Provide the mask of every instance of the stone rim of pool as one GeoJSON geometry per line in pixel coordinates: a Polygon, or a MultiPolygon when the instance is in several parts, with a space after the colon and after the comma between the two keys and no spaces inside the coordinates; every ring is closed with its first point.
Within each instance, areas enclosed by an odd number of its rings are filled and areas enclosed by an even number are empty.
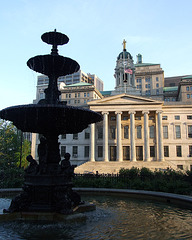
{"type": "MultiPolygon", "coordinates": [[[[143,200],[152,200],[158,202],[163,202],[169,204],[173,204],[182,207],[192,209],[192,196],[182,195],[170,193],[163,192],[147,191],[141,190],[119,189],[95,188],[72,188],[77,192],[85,194],[100,195],[106,195],[104,196],[110,195],[119,196],[138,199],[143,200]]],[[[86,217],[82,212],[92,211],[96,208],[94,204],[90,204],[88,203],[81,207],[81,209],[75,209],[73,216],[65,216],[61,214],[55,213],[33,213],[33,215],[22,213],[4,214],[0,214],[0,221],[21,220],[26,220],[24,221],[33,220],[41,220],[46,221],[44,220],[55,221],[74,222],[85,221],[86,217]]],[[[20,188],[12,188],[10,189],[0,189],[0,197],[5,197],[16,194],[23,190],[20,188]]]]}

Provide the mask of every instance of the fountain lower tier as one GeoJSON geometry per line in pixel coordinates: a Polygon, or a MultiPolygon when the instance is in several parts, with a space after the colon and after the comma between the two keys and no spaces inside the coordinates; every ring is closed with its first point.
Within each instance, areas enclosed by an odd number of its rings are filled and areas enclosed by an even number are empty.
{"type": "Polygon", "coordinates": [[[24,132],[31,132],[43,134],[49,134],[58,135],[67,133],[71,134],[80,132],[86,128],[87,128],[89,124],[97,122],[102,120],[102,116],[99,114],[90,110],[76,107],[68,106],[61,104],[30,104],[28,105],[21,105],[9,107],[4,109],[0,111],[0,118],[7,120],[12,121],[15,126],[19,129],[24,132]]]}

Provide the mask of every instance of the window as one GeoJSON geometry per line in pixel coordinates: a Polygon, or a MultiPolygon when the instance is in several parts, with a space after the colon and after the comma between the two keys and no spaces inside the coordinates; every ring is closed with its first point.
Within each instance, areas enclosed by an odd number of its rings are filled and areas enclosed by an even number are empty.
{"type": "Polygon", "coordinates": [[[80,93],[78,93],[78,97],[80,97],[80,93]]]}
{"type": "Polygon", "coordinates": [[[87,97],[89,97],[89,91],[87,94],[87,97]]]}
{"type": "Polygon", "coordinates": [[[159,87],[159,83],[157,83],[156,85],[157,89],[159,87]]]}
{"type": "Polygon", "coordinates": [[[168,126],[163,126],[163,137],[164,139],[168,139],[168,126]]]}
{"type": "Polygon", "coordinates": [[[90,129],[88,128],[86,129],[85,130],[85,139],[90,139],[90,129]]]}
{"type": "Polygon", "coordinates": [[[145,80],[145,82],[150,82],[150,77],[146,77],[145,80]]]}
{"type": "Polygon", "coordinates": [[[162,116],[162,120],[168,120],[168,117],[166,116],[162,116]]]}
{"type": "Polygon", "coordinates": [[[180,116],[178,115],[176,115],[175,118],[175,120],[180,120],[180,116]]]}
{"type": "Polygon", "coordinates": [[[151,116],[150,114],[149,119],[150,120],[154,120],[154,116],[151,116]]]}
{"type": "Polygon", "coordinates": [[[61,146],[61,157],[65,157],[64,156],[66,152],[66,146],[61,146]]]}
{"type": "Polygon", "coordinates": [[[175,125],[175,131],[177,140],[179,138],[181,138],[181,132],[180,125],[175,125]]]}
{"type": "Polygon", "coordinates": [[[84,93],[84,97],[86,97],[86,93],[84,93]]]}
{"type": "Polygon", "coordinates": [[[61,139],[66,139],[66,134],[62,134],[61,137],[61,139]]]}
{"type": "Polygon", "coordinates": [[[141,78],[138,78],[137,81],[137,83],[141,83],[141,78]]]}
{"type": "Polygon", "coordinates": [[[75,93],[75,98],[77,98],[77,93],[75,93]]]}
{"type": "Polygon", "coordinates": [[[164,157],[169,157],[169,146],[164,146],[164,157]]]}
{"type": "Polygon", "coordinates": [[[159,95],[159,89],[156,90],[156,95],[159,95]]]}
{"type": "Polygon", "coordinates": [[[42,92],[40,92],[40,99],[43,99],[44,97],[44,93],[42,92]]]}
{"type": "Polygon", "coordinates": [[[128,116],[123,116],[124,117],[121,119],[125,121],[129,119],[128,116]]]}
{"type": "Polygon", "coordinates": [[[103,139],[103,127],[98,127],[98,139],[103,139]]]}
{"type": "Polygon", "coordinates": [[[159,81],[159,79],[160,78],[156,77],[156,81],[159,81]]]}
{"type": "Polygon", "coordinates": [[[191,119],[190,120],[192,119],[192,115],[187,115],[187,119],[191,119]]]}
{"type": "Polygon", "coordinates": [[[192,157],[192,145],[189,145],[189,157],[192,157]]]}
{"type": "Polygon", "coordinates": [[[111,139],[116,139],[116,128],[117,127],[113,126],[111,128],[110,126],[110,131],[111,139]]]}
{"type": "Polygon", "coordinates": [[[84,146],[84,157],[89,157],[89,146],[84,146]]]}
{"type": "Polygon", "coordinates": [[[73,134],[73,138],[74,140],[78,140],[78,133],[74,133],[76,134],[73,134]]]}
{"type": "Polygon", "coordinates": [[[150,157],[155,157],[155,146],[150,146],[150,157]]]}
{"type": "Polygon", "coordinates": [[[150,95],[151,94],[150,90],[146,90],[145,93],[145,95],[150,95]]]}
{"type": "Polygon", "coordinates": [[[103,146],[98,146],[98,158],[102,158],[103,156],[103,146]]]}
{"type": "Polygon", "coordinates": [[[124,126],[124,139],[128,139],[129,137],[129,126],[124,126]]]}
{"type": "Polygon", "coordinates": [[[141,116],[135,116],[135,120],[141,120],[141,116]]]}
{"type": "Polygon", "coordinates": [[[192,125],[188,125],[188,138],[192,138],[192,125]]]}
{"type": "Polygon", "coordinates": [[[186,90],[187,91],[189,91],[189,87],[187,85],[186,90]]]}
{"type": "Polygon", "coordinates": [[[115,121],[116,119],[116,117],[115,116],[111,116],[110,119],[111,121],[115,121]]]}
{"type": "Polygon", "coordinates": [[[69,98],[71,98],[71,94],[69,94],[69,98]]]}
{"type": "Polygon", "coordinates": [[[187,94],[187,99],[191,98],[190,97],[190,94],[187,94]]]}
{"type": "Polygon", "coordinates": [[[142,137],[142,126],[140,125],[136,127],[137,133],[137,139],[141,139],[142,137]]]}
{"type": "Polygon", "coordinates": [[[182,157],[182,153],[181,146],[176,146],[176,156],[178,157],[182,157]]]}
{"type": "Polygon", "coordinates": [[[72,149],[72,156],[75,158],[79,157],[78,156],[78,146],[73,146],[72,149]]]}
{"type": "Polygon", "coordinates": [[[149,136],[152,140],[154,137],[154,126],[150,126],[149,129],[149,136]]]}

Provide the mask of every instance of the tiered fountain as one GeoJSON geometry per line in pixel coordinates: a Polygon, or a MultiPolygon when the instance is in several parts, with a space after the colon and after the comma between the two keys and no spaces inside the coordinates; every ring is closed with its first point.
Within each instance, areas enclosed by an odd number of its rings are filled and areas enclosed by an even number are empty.
{"type": "MultiPolygon", "coordinates": [[[[68,134],[77,133],[88,127],[88,125],[102,120],[102,116],[99,114],[90,110],[69,106],[59,100],[60,93],[57,81],[58,77],[67,75],[78,71],[80,67],[77,62],[69,58],[58,55],[57,46],[68,43],[69,38],[65,35],[56,31],[44,33],[41,37],[44,42],[52,45],[51,54],[45,55],[39,55],[29,59],[27,63],[28,67],[35,71],[49,76],[49,83],[48,87],[45,91],[45,99],[41,100],[36,104],[22,105],[9,107],[0,111],[0,118],[12,121],[17,128],[24,132],[30,132],[42,134],[38,148],[39,161],[38,165],[34,164],[26,171],[23,192],[13,200],[7,212],[58,212],[62,214],[72,214],[74,208],[81,203],[80,196],[72,190],[72,183],[71,179],[73,175],[73,167],[67,162],[70,158],[63,160],[63,164],[60,164],[61,158],[59,148],[58,136],[61,134],[68,134]]],[[[29,158],[29,161],[34,163],[34,159],[29,158]]]]}

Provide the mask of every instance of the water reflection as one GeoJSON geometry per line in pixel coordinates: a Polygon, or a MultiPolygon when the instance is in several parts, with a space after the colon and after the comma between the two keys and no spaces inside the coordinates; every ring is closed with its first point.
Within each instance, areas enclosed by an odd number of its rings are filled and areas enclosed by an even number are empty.
{"type": "MultiPolygon", "coordinates": [[[[192,219],[191,217],[192,211],[185,209],[178,208],[173,206],[160,203],[156,203],[148,201],[142,201],[124,198],[110,197],[102,197],[96,196],[92,197],[84,196],[84,200],[93,202],[98,206],[96,211],[87,213],[88,218],[86,223],[71,224],[73,225],[58,223],[60,224],[44,224],[34,223],[14,222],[1,224],[0,229],[0,239],[21,239],[34,240],[45,239],[49,240],[58,239],[56,240],[65,239],[74,239],[83,240],[87,239],[96,240],[139,239],[153,239],[157,240],[166,239],[192,239],[192,219]]],[[[0,203],[0,207],[6,207],[6,203],[9,207],[10,200],[1,199],[0,203]]]]}

